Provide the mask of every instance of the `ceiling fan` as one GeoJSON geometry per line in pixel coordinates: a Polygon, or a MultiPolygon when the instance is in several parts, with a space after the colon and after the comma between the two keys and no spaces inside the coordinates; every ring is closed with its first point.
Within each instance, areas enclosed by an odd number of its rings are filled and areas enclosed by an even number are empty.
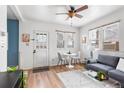
{"type": "Polygon", "coordinates": [[[81,19],[83,16],[79,14],[76,14],[86,9],[88,9],[88,5],[85,5],[77,9],[75,9],[75,7],[71,5],[69,6],[67,6],[67,11],[69,12],[65,13],[56,13],[56,15],[67,15],[69,16],[65,19],[68,20],[69,18],[73,18],[74,16],[81,19]]]}

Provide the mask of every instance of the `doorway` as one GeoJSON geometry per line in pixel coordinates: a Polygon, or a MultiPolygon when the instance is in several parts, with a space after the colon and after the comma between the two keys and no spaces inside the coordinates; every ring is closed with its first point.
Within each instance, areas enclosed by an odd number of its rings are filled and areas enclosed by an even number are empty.
{"type": "Polygon", "coordinates": [[[48,32],[36,31],[35,30],[33,34],[34,36],[34,40],[33,49],[34,47],[33,56],[34,57],[33,60],[34,58],[33,62],[33,66],[34,70],[36,68],[41,68],[48,67],[49,66],[48,59],[48,32]]]}

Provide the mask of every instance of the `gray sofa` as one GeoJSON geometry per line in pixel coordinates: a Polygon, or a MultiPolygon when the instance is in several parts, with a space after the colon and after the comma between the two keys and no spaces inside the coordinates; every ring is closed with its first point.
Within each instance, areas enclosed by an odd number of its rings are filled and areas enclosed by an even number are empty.
{"type": "Polygon", "coordinates": [[[120,82],[122,88],[123,86],[124,88],[124,72],[116,69],[116,67],[119,61],[119,57],[104,55],[99,55],[97,60],[93,62],[92,60],[92,63],[89,59],[86,66],[87,69],[95,71],[102,71],[107,74],[105,75],[108,77],[110,77],[120,82]]]}
{"type": "Polygon", "coordinates": [[[97,60],[91,63],[89,59],[87,63],[88,63],[86,66],[86,68],[91,70],[98,71],[102,71],[108,75],[108,71],[111,70],[117,69],[116,68],[116,67],[119,61],[119,57],[112,56],[104,55],[99,55],[97,60]]]}
{"type": "Polygon", "coordinates": [[[108,76],[120,82],[122,88],[124,88],[124,72],[119,70],[111,70],[108,72],[108,76]]]}

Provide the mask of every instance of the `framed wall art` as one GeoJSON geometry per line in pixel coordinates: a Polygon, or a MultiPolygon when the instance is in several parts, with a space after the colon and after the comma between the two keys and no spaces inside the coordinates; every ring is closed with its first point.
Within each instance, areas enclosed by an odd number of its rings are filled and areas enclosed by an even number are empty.
{"type": "Polygon", "coordinates": [[[23,34],[22,35],[22,42],[26,44],[26,46],[29,46],[30,38],[30,34],[26,33],[25,33],[23,34]]]}
{"type": "Polygon", "coordinates": [[[30,42],[30,34],[24,33],[26,34],[22,34],[22,42],[30,42]]]}

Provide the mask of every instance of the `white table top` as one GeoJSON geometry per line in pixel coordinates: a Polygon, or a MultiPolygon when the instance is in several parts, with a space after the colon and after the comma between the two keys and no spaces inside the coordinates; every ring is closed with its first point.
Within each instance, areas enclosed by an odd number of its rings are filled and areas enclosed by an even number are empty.
{"type": "Polygon", "coordinates": [[[74,53],[69,54],[67,53],[63,53],[63,55],[68,56],[76,56],[78,54],[74,53]]]}

